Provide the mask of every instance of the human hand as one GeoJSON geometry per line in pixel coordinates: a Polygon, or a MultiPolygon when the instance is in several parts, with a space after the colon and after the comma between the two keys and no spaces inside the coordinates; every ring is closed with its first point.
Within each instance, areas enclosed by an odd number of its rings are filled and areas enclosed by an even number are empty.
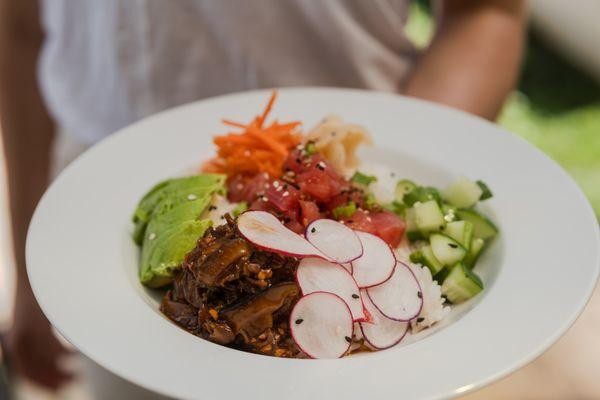
{"type": "Polygon", "coordinates": [[[66,355],[70,352],[62,345],[53,333],[49,323],[33,299],[29,304],[17,304],[13,325],[6,337],[6,350],[8,359],[11,363],[13,370],[20,376],[51,390],[56,390],[73,378],[72,374],[62,368],[59,363],[61,357],[66,355]]]}

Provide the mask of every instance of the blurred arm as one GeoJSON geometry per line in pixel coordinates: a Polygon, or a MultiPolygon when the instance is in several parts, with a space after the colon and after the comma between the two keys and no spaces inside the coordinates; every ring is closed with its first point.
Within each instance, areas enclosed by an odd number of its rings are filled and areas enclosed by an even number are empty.
{"type": "Polygon", "coordinates": [[[405,94],[445,104],[492,120],[499,111],[506,97],[514,86],[517,78],[523,49],[525,9],[523,0],[447,0],[442,2],[442,10],[437,31],[430,47],[419,60],[405,87],[405,94]]]}
{"type": "Polygon", "coordinates": [[[0,123],[7,167],[14,250],[17,270],[17,292],[13,326],[7,337],[7,349],[17,371],[22,375],[50,388],[56,388],[69,377],[57,365],[58,356],[65,351],[52,335],[51,329],[34,298],[29,283],[25,267],[25,242],[28,225],[36,205],[47,186],[50,151],[53,135],[53,124],[43,103],[37,83],[36,66],[43,38],[43,34],[39,22],[37,0],[0,0],[0,123]]]}

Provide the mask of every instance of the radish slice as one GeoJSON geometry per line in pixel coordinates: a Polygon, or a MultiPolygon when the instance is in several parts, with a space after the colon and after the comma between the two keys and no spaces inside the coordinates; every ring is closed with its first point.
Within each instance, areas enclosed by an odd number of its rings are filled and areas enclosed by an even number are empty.
{"type": "Polygon", "coordinates": [[[367,323],[363,322],[359,323],[362,335],[370,346],[378,350],[386,349],[394,346],[402,340],[406,334],[410,325],[409,321],[398,321],[387,318],[375,307],[364,289],[361,292],[366,309],[371,313],[371,322],[367,323]]]}
{"type": "Polygon", "coordinates": [[[317,219],[307,226],[305,236],[309,242],[327,256],[330,260],[340,264],[348,263],[358,258],[363,254],[362,245],[358,237],[354,231],[341,223],[330,219],[317,219]]]}
{"type": "Polygon", "coordinates": [[[408,321],[418,316],[423,305],[422,291],[418,282],[414,275],[408,266],[401,262],[398,262],[391,277],[383,283],[373,287],[367,288],[367,293],[374,306],[385,316],[391,319],[399,321],[408,321]]]}
{"type": "Polygon", "coordinates": [[[275,252],[289,256],[305,257],[310,256],[325,257],[319,250],[312,245],[303,237],[286,228],[274,215],[264,211],[248,211],[243,213],[238,217],[237,224],[238,229],[241,235],[250,242],[260,248],[269,251],[275,252]]]}
{"type": "Polygon", "coordinates": [[[335,294],[344,300],[350,309],[354,320],[359,321],[367,320],[367,316],[364,311],[364,306],[360,295],[360,291],[356,283],[351,275],[343,266],[318,258],[305,258],[300,261],[296,273],[296,279],[301,290],[304,295],[320,291],[327,292],[335,294]]]}
{"type": "Polygon", "coordinates": [[[391,277],[396,264],[396,260],[392,250],[385,241],[372,234],[364,232],[356,231],[356,233],[362,243],[363,253],[361,257],[352,262],[352,274],[360,288],[364,288],[378,285],[384,282],[391,277]]]}
{"type": "Polygon", "coordinates": [[[315,292],[300,298],[292,310],[289,322],[292,337],[302,351],[312,358],[340,358],[347,352],[352,342],[353,326],[352,315],[345,301],[335,294],[324,292],[315,292]]]}

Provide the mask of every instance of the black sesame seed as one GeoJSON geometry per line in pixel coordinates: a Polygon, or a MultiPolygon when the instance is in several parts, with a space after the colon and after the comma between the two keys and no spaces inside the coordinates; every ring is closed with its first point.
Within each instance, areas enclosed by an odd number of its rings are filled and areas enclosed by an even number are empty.
{"type": "Polygon", "coordinates": [[[212,205],[210,206],[209,207],[209,211],[212,211],[217,209],[217,207],[212,205]]]}
{"type": "Polygon", "coordinates": [[[454,243],[448,243],[449,247],[454,248],[458,248],[458,245],[454,243]]]}
{"type": "Polygon", "coordinates": [[[444,230],[446,228],[442,225],[440,225],[439,229],[442,230],[444,230]]]}
{"type": "Polygon", "coordinates": [[[418,291],[417,294],[418,298],[420,298],[420,300],[423,296],[421,291],[418,291]]]}
{"type": "Polygon", "coordinates": [[[311,233],[315,233],[316,231],[316,229],[317,228],[313,227],[312,226],[311,233]]]}
{"type": "Polygon", "coordinates": [[[300,158],[296,158],[296,162],[297,164],[301,164],[302,160],[300,158]]]}
{"type": "Polygon", "coordinates": [[[303,319],[299,318],[300,319],[296,319],[295,322],[298,326],[300,324],[303,322],[303,319]]]}
{"type": "Polygon", "coordinates": [[[349,343],[353,342],[352,341],[352,338],[348,336],[345,336],[345,340],[349,343]]]}
{"type": "Polygon", "coordinates": [[[352,223],[355,221],[351,220],[348,220],[347,223],[352,223]]]}
{"type": "Polygon", "coordinates": [[[417,319],[418,324],[419,323],[424,321],[424,317],[420,317],[418,318],[417,319]]]}
{"type": "Polygon", "coordinates": [[[360,296],[356,294],[352,294],[352,298],[357,299],[359,299],[360,296]]]}

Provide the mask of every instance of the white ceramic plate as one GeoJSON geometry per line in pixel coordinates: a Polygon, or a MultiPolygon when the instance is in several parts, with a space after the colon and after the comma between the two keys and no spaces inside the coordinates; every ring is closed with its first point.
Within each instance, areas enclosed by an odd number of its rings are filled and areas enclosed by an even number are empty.
{"type": "Polygon", "coordinates": [[[401,176],[434,185],[445,185],[462,173],[486,181],[496,194],[486,207],[500,226],[501,234],[477,267],[487,289],[473,301],[453,310],[451,317],[422,340],[393,349],[336,360],[294,360],[273,358],[236,351],[198,338],[173,325],[157,311],[157,298],[139,284],[136,276],[138,252],[130,238],[130,216],[139,198],[157,181],[186,172],[213,154],[211,136],[225,131],[219,121],[223,117],[246,121],[262,109],[269,92],[261,91],[219,97],[170,110],[137,123],[108,138],[81,156],[59,176],[40,202],[30,228],[27,245],[28,270],[34,292],[48,318],[71,343],[102,366],[138,384],[164,394],[189,399],[239,398],[260,399],[307,399],[318,398],[355,399],[443,399],[478,388],[515,370],[543,352],[567,330],[583,308],[597,280],[600,261],[598,224],[591,209],[578,187],[558,166],[528,144],[492,124],[453,110],[393,95],[348,89],[282,89],[273,115],[283,120],[302,120],[308,128],[329,113],[336,113],[348,120],[368,127],[378,147],[364,152],[364,159],[385,163],[401,176]]]}

